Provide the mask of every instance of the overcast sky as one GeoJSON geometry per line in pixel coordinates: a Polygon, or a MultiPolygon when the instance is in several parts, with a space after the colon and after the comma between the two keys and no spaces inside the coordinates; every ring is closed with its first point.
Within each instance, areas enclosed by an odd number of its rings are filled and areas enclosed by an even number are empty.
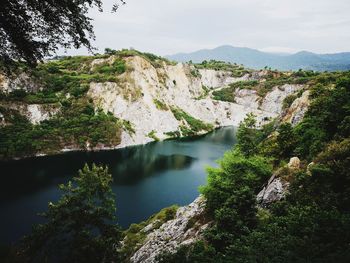
{"type": "MultiPolygon", "coordinates": [[[[93,44],[102,52],[107,47],[117,49],[133,47],[139,50],[164,55],[182,52],[189,52],[205,48],[214,48],[221,45],[243,46],[273,52],[293,52],[304,50],[320,53],[330,53],[346,51],[350,51],[350,0],[126,0],[127,4],[123,6],[115,13],[110,12],[113,0],[104,0],[104,12],[100,13],[96,10],[91,10],[90,15],[94,20],[93,24],[95,28],[96,40],[93,44]]],[[[85,54],[85,50],[69,50],[68,54],[85,54]]]]}

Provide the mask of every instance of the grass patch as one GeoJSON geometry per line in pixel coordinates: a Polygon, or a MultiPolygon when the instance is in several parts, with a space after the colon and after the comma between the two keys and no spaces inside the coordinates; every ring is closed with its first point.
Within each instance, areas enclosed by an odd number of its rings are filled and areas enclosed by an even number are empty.
{"type": "Polygon", "coordinates": [[[176,131],[166,132],[164,134],[169,137],[172,138],[177,138],[181,137],[181,133],[177,130],[176,131]]]}
{"type": "Polygon", "coordinates": [[[156,136],[156,132],[157,131],[153,130],[147,134],[148,137],[153,139],[153,140],[157,141],[161,140],[156,136]]]}
{"type": "Polygon", "coordinates": [[[134,126],[135,125],[131,122],[127,120],[122,120],[122,125],[123,129],[129,133],[129,135],[132,135],[136,133],[134,126]]]}
{"type": "Polygon", "coordinates": [[[154,99],[153,101],[157,109],[165,111],[169,110],[168,106],[164,103],[157,99],[154,99]]]}
{"type": "Polygon", "coordinates": [[[298,96],[296,94],[292,94],[290,95],[289,95],[283,100],[282,109],[283,110],[285,110],[289,108],[298,96]]]}
{"type": "Polygon", "coordinates": [[[194,98],[198,100],[206,98],[210,91],[211,90],[207,87],[203,85],[202,84],[202,89],[203,91],[201,95],[196,98],[194,98]]]}
{"type": "Polygon", "coordinates": [[[242,76],[251,72],[251,70],[246,69],[241,65],[239,65],[235,63],[233,64],[228,62],[212,60],[206,61],[206,60],[201,63],[197,64],[194,64],[194,65],[196,69],[212,69],[217,71],[221,70],[223,71],[227,71],[231,72],[231,76],[234,77],[242,77],[242,76]]]}
{"type": "MultiPolygon", "coordinates": [[[[171,111],[172,111],[176,119],[179,121],[185,120],[189,127],[192,133],[197,133],[201,131],[210,131],[214,129],[214,126],[211,124],[204,123],[204,122],[200,120],[193,117],[184,111],[178,108],[172,107],[171,106],[171,111]]],[[[189,134],[188,130],[184,133],[189,134]]],[[[185,129],[182,130],[185,131],[185,129]]]]}

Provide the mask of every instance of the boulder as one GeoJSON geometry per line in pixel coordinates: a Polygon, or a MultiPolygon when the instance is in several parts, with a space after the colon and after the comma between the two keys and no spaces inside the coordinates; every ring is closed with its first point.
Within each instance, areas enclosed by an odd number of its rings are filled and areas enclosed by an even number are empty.
{"type": "Polygon", "coordinates": [[[299,169],[300,167],[300,159],[297,157],[292,157],[289,162],[288,164],[288,168],[293,169],[299,169]]]}
{"type": "Polygon", "coordinates": [[[302,96],[296,99],[295,100],[288,109],[284,112],[283,117],[283,121],[288,122],[289,122],[294,126],[301,122],[302,121],[304,116],[307,111],[310,104],[309,98],[310,92],[309,90],[305,90],[307,91],[303,92],[302,96]]]}
{"type": "Polygon", "coordinates": [[[259,193],[257,196],[257,201],[259,206],[262,207],[267,207],[272,203],[280,200],[284,197],[288,190],[289,184],[289,183],[278,177],[277,178],[275,173],[274,175],[272,175],[267,184],[259,193]]]}

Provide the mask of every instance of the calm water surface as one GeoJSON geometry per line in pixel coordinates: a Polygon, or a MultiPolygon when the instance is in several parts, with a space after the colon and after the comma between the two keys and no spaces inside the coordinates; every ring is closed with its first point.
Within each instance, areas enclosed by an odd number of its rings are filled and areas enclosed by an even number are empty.
{"type": "Polygon", "coordinates": [[[58,184],[65,183],[72,178],[85,163],[92,163],[108,165],[114,179],[113,190],[116,195],[118,223],[123,227],[127,227],[132,223],[140,222],[161,209],[173,204],[186,205],[193,201],[198,195],[198,186],[206,183],[205,167],[209,165],[216,165],[215,161],[235,144],[235,130],[232,126],[214,131],[206,136],[183,140],[173,140],[152,143],[142,146],[131,147],[124,149],[91,153],[77,152],[54,156],[33,158],[12,162],[0,163],[1,178],[0,191],[0,243],[10,243],[15,241],[25,234],[29,233],[33,224],[44,221],[37,214],[46,210],[49,201],[57,201],[62,193],[57,189],[58,184]]]}

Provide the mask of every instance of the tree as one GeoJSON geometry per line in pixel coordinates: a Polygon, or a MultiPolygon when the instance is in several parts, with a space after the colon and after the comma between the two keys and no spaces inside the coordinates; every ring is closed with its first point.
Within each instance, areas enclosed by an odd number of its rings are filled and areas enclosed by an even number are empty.
{"type": "Polygon", "coordinates": [[[65,185],[61,185],[60,188],[63,192],[61,199],[55,204],[50,202],[48,210],[43,215],[48,221],[44,224],[38,225],[30,235],[24,238],[18,250],[18,254],[21,262],[115,262],[118,258],[117,250],[120,244],[121,233],[119,227],[112,222],[115,221],[115,198],[111,188],[112,177],[108,172],[108,168],[98,167],[93,164],[91,170],[86,164],[83,169],[79,171],[79,175],[73,178],[73,182],[69,182],[65,185]]]}
{"type": "Polygon", "coordinates": [[[260,190],[262,185],[271,175],[271,167],[267,159],[256,155],[250,157],[246,157],[237,149],[225,153],[223,159],[219,161],[220,168],[208,168],[208,184],[200,189],[207,200],[207,208],[210,214],[214,215],[215,225],[207,233],[207,238],[216,250],[223,250],[237,238],[247,233],[256,223],[256,195],[260,190]]]}
{"type": "MultiPolygon", "coordinates": [[[[102,0],[2,0],[0,11],[0,62],[4,65],[13,64],[14,61],[23,61],[33,67],[46,56],[52,55],[60,46],[67,48],[73,47],[78,48],[83,46],[88,48],[90,51],[93,49],[89,40],[94,39],[94,34],[91,19],[87,15],[89,8],[95,6],[102,12],[102,0]]],[[[117,0],[112,11],[114,11],[118,8],[120,3],[125,4],[124,0],[117,0]]]]}
{"type": "Polygon", "coordinates": [[[244,155],[249,156],[257,152],[256,150],[258,143],[258,131],[256,128],[256,117],[253,113],[249,113],[244,120],[240,123],[237,134],[237,137],[239,148],[244,155]]]}
{"type": "Polygon", "coordinates": [[[296,139],[294,134],[292,125],[289,123],[283,123],[279,126],[278,130],[278,134],[276,139],[278,146],[278,154],[277,158],[290,158],[296,144],[296,139]]]}

